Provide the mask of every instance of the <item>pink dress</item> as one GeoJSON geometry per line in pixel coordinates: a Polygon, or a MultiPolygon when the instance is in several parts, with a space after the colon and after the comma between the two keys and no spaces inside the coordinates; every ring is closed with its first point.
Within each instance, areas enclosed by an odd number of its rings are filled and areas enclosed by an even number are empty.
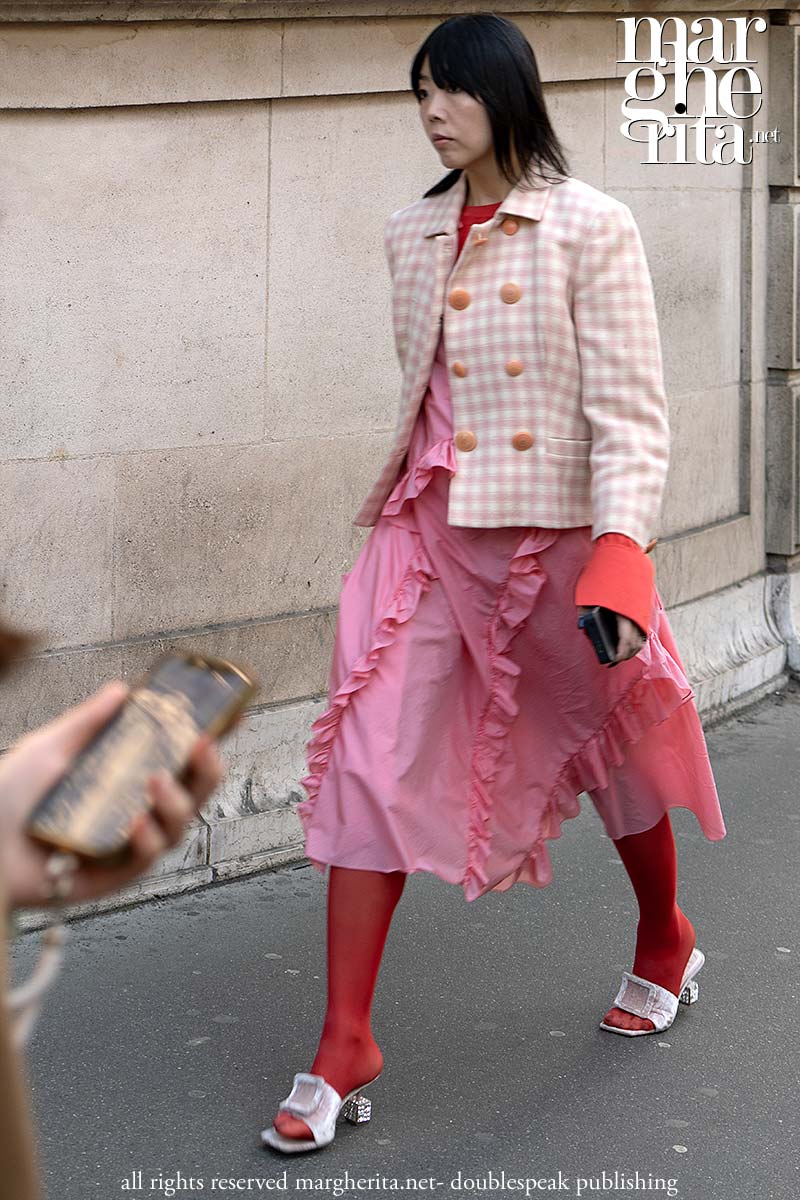
{"type": "Polygon", "coordinates": [[[522,882],[541,887],[552,879],[548,840],[560,837],[561,822],[580,813],[579,792],[588,793],[612,839],[648,830],[673,806],[692,809],[707,839],[720,840],[726,832],[696,706],[658,594],[654,591],[651,631],[641,653],[611,668],[602,666],[577,622],[574,585],[591,552],[591,528],[462,528],[447,524],[448,485],[456,467],[451,402],[442,338],[401,476],[342,585],[329,683],[329,707],[313,724],[307,751],[306,799],[298,805],[308,857],[321,872],[327,865],[383,871],[428,871],[462,887],[466,900],[522,882]]]}

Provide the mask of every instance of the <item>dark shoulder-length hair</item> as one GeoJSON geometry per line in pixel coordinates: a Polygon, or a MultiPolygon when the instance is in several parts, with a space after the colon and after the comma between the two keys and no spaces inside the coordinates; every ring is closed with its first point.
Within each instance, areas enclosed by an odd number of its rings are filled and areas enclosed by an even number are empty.
{"type": "MultiPolygon", "coordinates": [[[[565,153],[552,127],[546,108],[536,59],[532,48],[519,27],[505,18],[489,13],[456,15],[444,21],[429,34],[415,55],[410,72],[412,90],[419,99],[422,65],[428,57],[431,77],[439,88],[457,88],[470,94],[484,105],[491,125],[495,154],[500,171],[513,187],[522,182],[534,184],[537,176],[549,182],[560,182],[570,175],[565,153]],[[543,169],[550,167],[557,178],[546,176],[543,169]],[[519,163],[520,175],[515,173],[513,154],[519,163]]],[[[449,190],[463,172],[458,169],[450,172],[424,195],[429,196],[449,190]]]]}

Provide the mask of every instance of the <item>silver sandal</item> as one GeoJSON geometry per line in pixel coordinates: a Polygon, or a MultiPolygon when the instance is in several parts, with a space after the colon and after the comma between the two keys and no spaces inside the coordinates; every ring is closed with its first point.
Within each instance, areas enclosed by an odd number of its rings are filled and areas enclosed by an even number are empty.
{"type": "Polygon", "coordinates": [[[663,1031],[669,1028],[675,1020],[679,1004],[690,1005],[697,1001],[699,990],[695,978],[705,961],[705,955],[695,947],[690,956],[681,983],[678,996],[662,987],[634,974],[624,972],[621,986],[612,1006],[653,1022],[654,1029],[626,1029],[601,1022],[600,1029],[625,1036],[639,1036],[663,1031]]]}
{"type": "Polygon", "coordinates": [[[338,1092],[320,1076],[304,1072],[295,1074],[291,1093],[279,1104],[279,1111],[285,1111],[306,1123],[312,1131],[313,1140],[288,1138],[282,1135],[273,1125],[261,1132],[262,1144],[284,1153],[294,1153],[319,1149],[331,1143],[334,1139],[339,1115],[354,1124],[367,1123],[371,1117],[371,1100],[363,1094],[363,1090],[380,1077],[380,1073],[371,1080],[354,1089],[342,1098],[338,1092]]]}

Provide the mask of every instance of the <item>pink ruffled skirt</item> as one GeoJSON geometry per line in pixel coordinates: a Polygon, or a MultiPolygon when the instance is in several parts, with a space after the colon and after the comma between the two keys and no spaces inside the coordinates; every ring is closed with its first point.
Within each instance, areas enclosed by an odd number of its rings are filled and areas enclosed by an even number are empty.
{"type": "Polygon", "coordinates": [[[647,645],[636,657],[611,668],[602,666],[577,622],[573,587],[591,552],[591,530],[514,527],[476,529],[448,525],[448,484],[456,468],[451,407],[442,342],[407,455],[407,466],[342,585],[326,711],[314,722],[307,748],[308,774],[301,780],[309,797],[298,806],[308,858],[323,872],[327,865],[383,871],[429,871],[462,887],[467,900],[523,882],[544,887],[552,878],[547,842],[560,836],[561,822],[580,813],[579,792],[588,793],[612,839],[650,829],[672,806],[692,809],[707,839],[719,840],[726,832],[696,706],[657,591],[647,645]]]}

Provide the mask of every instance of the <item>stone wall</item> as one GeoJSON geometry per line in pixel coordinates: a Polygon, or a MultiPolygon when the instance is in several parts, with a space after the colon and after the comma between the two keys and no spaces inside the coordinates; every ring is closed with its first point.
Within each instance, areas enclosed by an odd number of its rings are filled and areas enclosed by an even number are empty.
{"type": "MultiPolygon", "coordinates": [[[[174,890],[300,855],[301,835],[295,809],[310,723],[323,710],[340,582],[367,534],[351,523],[392,439],[399,378],[392,343],[381,230],[388,214],[417,197],[444,172],[421,132],[406,73],[415,48],[442,15],[481,6],[409,4],[0,4],[0,287],[3,293],[0,559],[1,607],[10,620],[46,633],[45,645],[5,687],[0,745],[117,676],[136,677],[156,655],[174,646],[206,649],[250,664],[263,684],[258,702],[226,745],[229,779],[179,851],[131,895],[174,890]]],[[[536,49],[551,115],[575,174],[629,204],[639,223],[654,278],[673,434],[672,461],[656,556],[657,580],[702,711],[710,719],[782,683],[786,667],[800,663],[793,587],[800,538],[798,491],[798,13],[772,6],[768,32],[750,36],[766,98],[749,131],[781,126],[781,144],[755,147],[753,166],[642,166],[640,148],[622,138],[619,5],[506,5],[536,49]]],[[[678,14],[688,20],[715,9],[702,4],[678,14]]]]}

